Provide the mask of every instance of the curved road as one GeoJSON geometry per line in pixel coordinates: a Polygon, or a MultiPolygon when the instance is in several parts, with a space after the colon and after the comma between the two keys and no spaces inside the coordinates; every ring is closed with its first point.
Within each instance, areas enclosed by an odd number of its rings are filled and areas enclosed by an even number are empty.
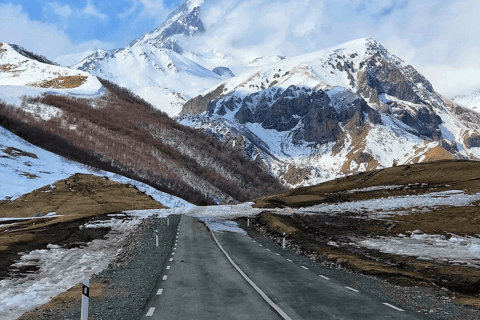
{"type": "Polygon", "coordinates": [[[282,249],[275,252],[265,248],[244,234],[225,232],[212,233],[196,218],[182,216],[176,241],[159,279],[154,293],[148,302],[141,319],[171,320],[176,319],[348,319],[356,320],[395,319],[413,320],[426,318],[411,312],[402,310],[370,296],[363,294],[354,288],[346,287],[340,283],[282,256],[282,249]]]}

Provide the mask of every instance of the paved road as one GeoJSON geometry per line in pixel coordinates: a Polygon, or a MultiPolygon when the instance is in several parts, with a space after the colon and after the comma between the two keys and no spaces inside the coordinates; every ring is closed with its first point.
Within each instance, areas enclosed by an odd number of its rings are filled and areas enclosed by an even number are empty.
{"type": "Polygon", "coordinates": [[[392,305],[386,305],[381,301],[326,277],[282,256],[282,250],[270,251],[246,235],[227,232],[210,233],[203,223],[194,218],[183,216],[179,228],[178,244],[172,250],[171,255],[159,280],[154,294],[148,302],[142,319],[291,319],[350,319],[354,320],[397,319],[413,320],[426,318],[411,312],[398,310],[392,305]]]}

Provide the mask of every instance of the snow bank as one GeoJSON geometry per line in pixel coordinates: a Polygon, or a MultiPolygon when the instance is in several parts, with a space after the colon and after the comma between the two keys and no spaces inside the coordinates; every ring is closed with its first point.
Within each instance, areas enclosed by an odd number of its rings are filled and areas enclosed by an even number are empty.
{"type": "Polygon", "coordinates": [[[480,239],[475,237],[463,237],[454,235],[449,239],[442,235],[418,234],[413,234],[409,237],[382,237],[373,239],[361,240],[358,244],[365,247],[378,250],[385,253],[400,255],[412,256],[422,260],[434,260],[453,264],[466,265],[480,269],[480,239]]]}
{"type": "Polygon", "coordinates": [[[395,215],[405,213],[403,210],[414,208],[429,208],[443,205],[452,206],[466,206],[470,205],[474,202],[480,200],[480,193],[472,194],[466,194],[461,190],[450,190],[448,191],[427,193],[429,194],[392,197],[357,201],[347,202],[335,204],[323,204],[299,209],[299,212],[307,214],[317,214],[321,213],[332,214],[347,212],[363,213],[375,218],[391,215],[395,215]]]}

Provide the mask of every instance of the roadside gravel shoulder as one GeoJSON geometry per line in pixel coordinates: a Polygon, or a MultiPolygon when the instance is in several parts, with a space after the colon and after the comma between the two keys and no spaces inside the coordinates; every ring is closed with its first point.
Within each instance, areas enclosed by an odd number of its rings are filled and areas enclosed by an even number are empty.
{"type": "MultiPolygon", "coordinates": [[[[169,216],[169,226],[167,226],[167,218],[149,218],[145,220],[128,234],[120,245],[122,249],[105,270],[98,274],[93,276],[91,280],[91,295],[89,309],[89,319],[114,320],[127,320],[138,319],[148,300],[163,269],[164,264],[172,248],[176,228],[180,220],[180,216],[173,215],[169,216]],[[159,241],[159,248],[155,247],[155,229],[158,229],[159,241]]],[[[33,311],[25,314],[16,320],[26,320],[30,319],[49,320],[80,319],[80,291],[77,286],[54,298],[51,303],[40,307],[33,311]]]]}

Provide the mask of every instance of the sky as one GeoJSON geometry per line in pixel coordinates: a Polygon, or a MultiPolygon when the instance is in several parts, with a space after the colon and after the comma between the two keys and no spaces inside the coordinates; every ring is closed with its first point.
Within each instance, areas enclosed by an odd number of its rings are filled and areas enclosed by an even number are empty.
{"type": "MultiPolygon", "coordinates": [[[[206,0],[200,16],[208,32],[197,45],[225,52],[265,55],[277,54],[291,56],[323,49],[359,38],[371,37],[377,40],[389,50],[413,66],[431,81],[437,91],[447,96],[469,93],[480,88],[480,1],[476,0],[244,0],[206,0]]],[[[82,52],[95,47],[106,49],[123,47],[142,34],[161,25],[168,15],[182,0],[28,0],[0,0],[0,41],[19,44],[25,48],[53,59],[61,55],[82,52]]]]}

